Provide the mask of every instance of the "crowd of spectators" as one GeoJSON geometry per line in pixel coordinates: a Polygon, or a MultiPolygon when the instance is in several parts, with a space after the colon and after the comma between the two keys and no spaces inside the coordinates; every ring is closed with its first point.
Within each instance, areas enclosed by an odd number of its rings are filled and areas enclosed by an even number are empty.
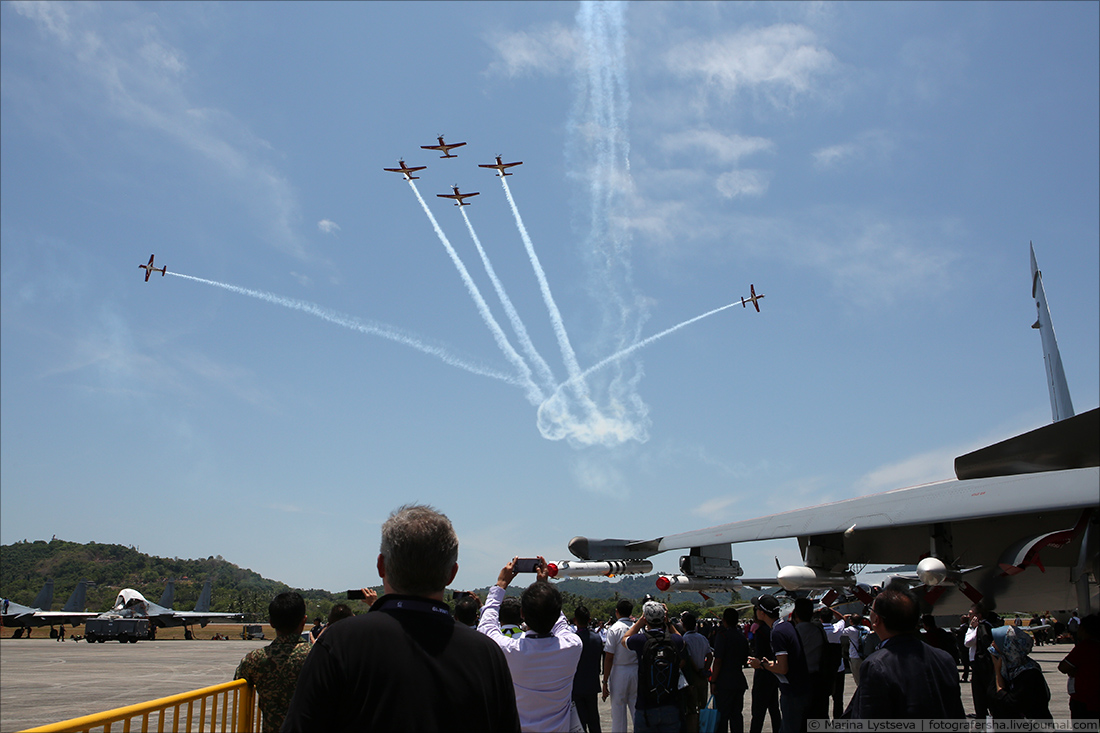
{"type": "MultiPolygon", "coordinates": [[[[396,509],[383,526],[377,565],[385,595],[363,590],[370,612],[358,614],[338,603],[325,626],[318,617],[308,635],[304,603],[297,593],[281,593],[271,603],[268,616],[278,636],[270,645],[248,653],[235,672],[258,691],[263,731],[361,730],[602,731],[597,699],[611,700],[611,731],[698,733],[702,712],[716,718],[709,730],[743,732],[746,672],[751,670],[750,733],[760,733],[768,721],[773,732],[806,730],[808,720],[832,718],[964,718],[961,685],[969,680],[976,718],[1050,720],[1050,690],[1039,665],[1029,656],[1034,645],[1049,643],[1047,618],[1032,618],[1030,634],[1022,625],[1007,625],[977,604],[955,629],[940,629],[904,584],[891,585],[875,595],[862,614],[845,614],[801,597],[787,613],[774,595],[754,597],[748,619],[729,606],[718,619],[698,619],[691,611],[673,617],[665,605],[647,597],[637,610],[630,600],[619,600],[614,618],[599,624],[582,604],[567,619],[560,592],[550,583],[544,558],[529,561],[536,578],[517,597],[505,595],[521,571],[518,557],[505,564],[483,603],[475,593],[455,593],[453,613],[443,594],[458,570],[458,539],[448,518],[429,506],[409,505],[396,509]],[[856,688],[844,707],[844,679],[850,675],[856,688]]],[[[1070,623],[1076,645],[1057,668],[1070,682],[1070,713],[1074,719],[1100,719],[1100,619],[1094,614],[1070,623]]]]}

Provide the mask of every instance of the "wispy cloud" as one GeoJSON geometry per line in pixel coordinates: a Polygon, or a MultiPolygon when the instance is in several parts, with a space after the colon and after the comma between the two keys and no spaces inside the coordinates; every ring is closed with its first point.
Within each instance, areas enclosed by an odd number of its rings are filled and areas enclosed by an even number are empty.
{"type": "Polygon", "coordinates": [[[695,128],[666,135],[660,141],[660,147],[671,155],[700,153],[705,159],[722,164],[737,164],[742,157],[761,152],[771,152],[774,148],[774,144],[771,140],[761,137],[748,137],[735,134],[724,134],[710,128],[695,128]]]}
{"type": "Polygon", "coordinates": [[[557,23],[552,23],[532,30],[494,33],[486,36],[486,41],[496,52],[498,58],[491,63],[487,70],[489,74],[506,76],[510,78],[539,75],[556,75],[571,72],[579,54],[579,45],[574,28],[557,23]]]}
{"type": "Polygon", "coordinates": [[[298,258],[308,258],[304,243],[296,231],[300,218],[294,190],[285,177],[265,159],[272,147],[227,112],[197,105],[185,91],[189,68],[184,54],[161,38],[156,12],[140,12],[144,6],[125,6],[125,11],[114,6],[56,2],[21,2],[13,5],[17,12],[34,22],[42,34],[55,40],[61,52],[57,58],[87,79],[85,103],[131,124],[163,134],[201,157],[227,177],[265,228],[268,238],[284,251],[298,258]],[[125,23],[116,18],[115,12],[127,12],[125,23]]]}
{"type": "Polygon", "coordinates": [[[333,234],[340,231],[340,226],[331,220],[325,219],[319,221],[317,225],[320,231],[327,234],[333,234]]]}
{"type": "Polygon", "coordinates": [[[743,196],[761,196],[767,191],[771,178],[771,172],[756,170],[736,170],[719,175],[715,184],[720,194],[726,198],[733,198],[743,196]]]}
{"type": "Polygon", "coordinates": [[[687,77],[701,77],[714,88],[728,97],[746,91],[757,92],[779,106],[787,106],[798,96],[810,93],[819,78],[831,72],[837,64],[836,58],[818,43],[814,32],[805,26],[790,24],[780,24],[762,28],[748,29],[709,40],[694,39],[674,46],[664,56],[665,66],[675,74],[687,77]]]}
{"type": "Polygon", "coordinates": [[[854,162],[885,162],[890,158],[895,147],[893,139],[883,130],[868,130],[858,135],[854,140],[824,147],[812,153],[815,167],[819,169],[830,169],[854,162]]]}

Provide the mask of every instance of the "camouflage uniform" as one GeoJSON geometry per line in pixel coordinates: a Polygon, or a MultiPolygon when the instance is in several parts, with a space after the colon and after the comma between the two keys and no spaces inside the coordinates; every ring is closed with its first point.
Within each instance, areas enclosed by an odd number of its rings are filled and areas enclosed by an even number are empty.
{"type": "Polygon", "coordinates": [[[312,645],[296,634],[278,636],[272,643],[261,649],[254,650],[244,657],[237,668],[234,679],[246,679],[259,695],[259,705],[262,716],[262,732],[267,733],[277,733],[281,727],[294,692],[299,674],[312,645]]]}

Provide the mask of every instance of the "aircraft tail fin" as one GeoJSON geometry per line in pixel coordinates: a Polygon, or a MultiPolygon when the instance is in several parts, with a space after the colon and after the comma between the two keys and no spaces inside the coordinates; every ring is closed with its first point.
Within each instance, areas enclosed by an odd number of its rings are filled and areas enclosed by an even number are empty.
{"type": "Polygon", "coordinates": [[[1032,296],[1036,302],[1038,317],[1032,327],[1039,330],[1043,349],[1046,377],[1051,403],[1053,422],[1075,416],[1050,314],[1043,286],[1041,272],[1038,268],[1033,245],[1030,244],[1030,264],[1032,280],[1032,296]]]}
{"type": "Polygon", "coordinates": [[[81,612],[85,610],[86,602],[86,589],[89,581],[81,580],[77,585],[65,605],[61,610],[65,612],[81,612]]]}
{"type": "Polygon", "coordinates": [[[212,595],[211,582],[208,578],[204,584],[203,589],[197,602],[194,611],[200,613],[206,613],[210,612],[211,598],[212,595]]]}
{"type": "Polygon", "coordinates": [[[174,601],[174,589],[175,579],[169,579],[165,589],[158,603],[158,605],[166,609],[172,609],[174,601]]]}
{"type": "Polygon", "coordinates": [[[53,595],[54,581],[51,579],[47,579],[42,588],[36,597],[32,607],[42,610],[51,610],[53,595]]]}

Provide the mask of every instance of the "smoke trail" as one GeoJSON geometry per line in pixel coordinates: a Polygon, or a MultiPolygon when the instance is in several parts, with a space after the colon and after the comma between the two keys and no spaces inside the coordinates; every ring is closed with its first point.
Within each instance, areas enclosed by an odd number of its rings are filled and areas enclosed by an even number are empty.
{"type": "Polygon", "coordinates": [[[567,437],[577,437],[577,426],[569,424],[568,406],[563,403],[562,390],[574,379],[583,380],[593,373],[628,356],[634,352],[680,329],[737,305],[741,301],[735,301],[687,320],[646,338],[603,359],[573,378],[559,385],[552,396],[539,406],[538,415],[539,428],[544,437],[555,440],[567,437]]]}
{"type": "Polygon", "coordinates": [[[519,315],[496,274],[466,212],[464,207],[458,207],[461,213],[487,273],[495,289],[503,307],[519,340],[521,346],[533,362],[537,371],[546,386],[553,388],[555,384],[555,380],[549,366],[536,349],[519,315]]]}
{"type": "Polygon", "coordinates": [[[471,276],[434,217],[412,180],[408,180],[409,185],[423,209],[438,237],[446,249],[476,305],[482,317],[504,354],[519,369],[530,402],[536,405],[541,403],[545,398],[541,390],[532,379],[531,370],[521,356],[514,350],[500,326],[493,316],[471,276]]]}
{"type": "MultiPolygon", "coordinates": [[[[602,322],[597,340],[602,351],[619,353],[638,340],[647,315],[643,300],[635,292],[629,258],[630,233],[625,225],[627,196],[632,191],[626,125],[629,102],[626,74],[625,2],[587,2],[582,2],[575,18],[583,53],[578,68],[574,106],[567,125],[566,163],[569,174],[579,185],[578,196],[582,198],[587,220],[580,226],[592,297],[601,305],[602,322]]],[[[557,390],[551,400],[540,406],[539,426],[545,437],[556,439],[566,437],[583,444],[613,445],[630,440],[648,441],[648,408],[636,391],[643,372],[640,363],[627,364],[623,356],[607,362],[615,366],[598,406],[589,395],[590,387],[575,360],[566,356],[569,390],[557,390]],[[576,394],[579,405],[574,405],[564,392],[576,394]],[[580,407],[581,418],[573,417],[573,407],[580,407]]]]}
{"type": "Polygon", "coordinates": [[[366,334],[379,336],[411,347],[427,354],[437,357],[449,365],[463,369],[471,373],[496,379],[518,387],[526,386],[524,382],[512,376],[461,360],[440,347],[430,345],[391,326],[363,321],[337,312],[306,301],[292,299],[266,292],[249,289],[233,285],[174,272],[168,272],[167,274],[224,289],[229,291],[311,314],[329,322],[366,334]]]}
{"type": "Polygon", "coordinates": [[[584,382],[577,378],[580,374],[581,370],[574,351],[569,340],[560,312],[553,298],[545,273],[535,252],[533,244],[520,215],[506,179],[502,175],[501,182],[541,290],[544,302],[547,308],[571,382],[583,397],[587,391],[584,382]]]}

